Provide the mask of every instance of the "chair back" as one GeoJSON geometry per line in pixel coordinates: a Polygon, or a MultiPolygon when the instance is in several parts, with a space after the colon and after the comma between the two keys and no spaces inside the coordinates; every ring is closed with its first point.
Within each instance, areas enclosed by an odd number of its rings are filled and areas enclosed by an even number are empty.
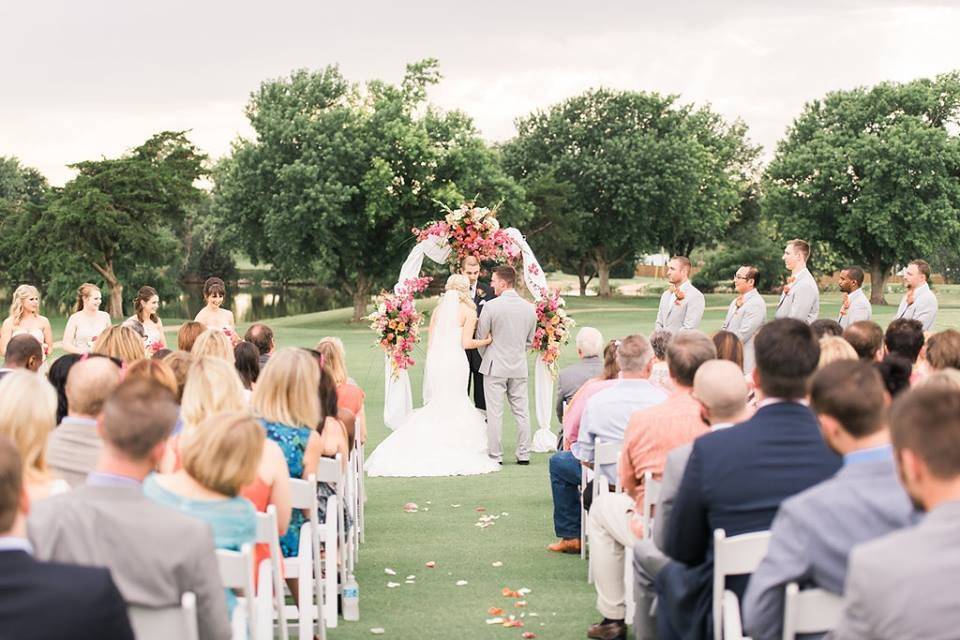
{"type": "Polygon", "coordinates": [[[644,529],[644,535],[648,537],[652,536],[652,531],[654,512],[654,508],[659,498],[661,487],[661,483],[655,480],[651,471],[646,471],[643,476],[644,496],[642,516],[642,520],[644,529]]]}
{"type": "Polygon", "coordinates": [[[623,444],[623,442],[598,441],[595,448],[594,463],[594,467],[595,473],[594,477],[593,492],[594,497],[604,491],[608,491],[608,486],[604,475],[600,472],[601,466],[615,465],[615,469],[614,474],[616,478],[615,485],[615,491],[618,493],[622,491],[618,470],[620,456],[623,444]]]}
{"type": "Polygon", "coordinates": [[[288,628],[284,608],[284,592],[282,575],[283,558],[279,541],[278,519],[275,505],[270,504],[266,512],[257,514],[257,526],[256,539],[257,543],[268,545],[270,556],[273,604],[281,632],[281,638],[288,639],[288,628]]]}
{"type": "Polygon", "coordinates": [[[723,596],[725,589],[725,580],[726,576],[749,574],[755,570],[766,554],[770,538],[770,531],[753,532],[728,538],[723,529],[716,529],[714,533],[714,557],[712,607],[714,636],[715,640],[722,640],[723,624],[723,596]]]}
{"type": "Polygon", "coordinates": [[[793,582],[786,586],[784,606],[783,640],[793,640],[798,634],[811,634],[824,633],[832,629],[840,619],[843,607],[843,598],[825,590],[816,588],[800,590],[797,583],[793,582]]]}
{"type": "Polygon", "coordinates": [[[245,608],[246,624],[249,631],[249,637],[256,637],[257,625],[255,599],[253,556],[253,547],[249,544],[245,544],[239,552],[221,549],[216,550],[219,572],[224,588],[231,589],[239,589],[243,591],[245,608]]]}
{"type": "Polygon", "coordinates": [[[181,605],[162,608],[150,608],[137,605],[132,605],[128,607],[129,618],[136,640],[168,640],[172,638],[181,638],[185,640],[198,640],[197,606],[195,593],[186,592],[181,596],[181,605]]]}
{"type": "Polygon", "coordinates": [[[739,600],[735,593],[729,590],[725,590],[723,596],[723,621],[722,625],[723,635],[723,640],[744,640],[740,610],[740,605],[739,600]]]}

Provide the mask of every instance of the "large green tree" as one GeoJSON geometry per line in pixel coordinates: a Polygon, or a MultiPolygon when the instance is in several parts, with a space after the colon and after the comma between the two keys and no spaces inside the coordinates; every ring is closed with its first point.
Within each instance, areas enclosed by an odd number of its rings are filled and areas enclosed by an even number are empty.
{"type": "Polygon", "coordinates": [[[44,284],[48,275],[43,265],[42,246],[33,246],[31,240],[33,236],[32,227],[39,219],[49,202],[51,190],[44,176],[36,169],[23,166],[15,157],[0,157],[0,282],[11,284],[22,282],[44,284]]]}
{"type": "Polygon", "coordinates": [[[497,152],[483,143],[470,119],[460,112],[438,112],[426,103],[427,88],[441,79],[435,60],[426,60],[409,65],[399,86],[375,80],[361,86],[348,82],[334,65],[318,71],[297,70],[288,78],[264,82],[248,103],[246,113],[257,138],[235,142],[232,155],[216,167],[215,205],[224,233],[244,249],[253,261],[269,263],[281,281],[299,277],[322,280],[350,294],[356,321],[364,315],[370,296],[378,287],[390,285],[412,244],[411,228],[438,216],[438,202],[453,206],[473,197],[490,206],[503,199],[502,222],[519,223],[529,216],[521,188],[501,170],[497,152]]]}
{"type": "Polygon", "coordinates": [[[567,258],[584,267],[580,272],[582,288],[586,273],[595,270],[598,275],[600,295],[610,295],[609,279],[611,267],[664,247],[673,254],[689,254],[696,245],[717,238],[734,216],[757,151],[747,143],[743,123],[727,123],[710,108],[679,104],[677,96],[600,89],[587,92],[517,121],[518,136],[503,147],[506,166],[511,175],[526,184],[543,184],[545,175],[570,189],[566,215],[579,232],[572,236],[567,258]]]}
{"type": "Polygon", "coordinates": [[[960,248],[960,140],[955,133],[960,112],[960,73],[951,73],[932,80],[921,79],[906,83],[884,83],[868,88],[834,92],[807,104],[780,144],[765,176],[764,214],[777,223],[782,235],[803,237],[826,243],[842,260],[864,266],[872,278],[871,302],[883,303],[884,285],[892,267],[915,258],[933,255],[940,247],[950,247],[954,253],[960,248]]]}

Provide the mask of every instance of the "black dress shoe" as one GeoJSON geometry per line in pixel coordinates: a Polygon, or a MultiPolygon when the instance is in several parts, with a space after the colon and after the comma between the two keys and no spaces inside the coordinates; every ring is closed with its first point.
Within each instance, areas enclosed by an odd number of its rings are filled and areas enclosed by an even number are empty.
{"type": "Polygon", "coordinates": [[[624,621],[618,620],[612,620],[594,624],[589,627],[587,633],[587,637],[596,640],[626,640],[627,634],[627,626],[624,621]]]}
{"type": "Polygon", "coordinates": [[[531,461],[527,460],[519,460],[519,459],[516,461],[518,465],[529,465],[531,461]]]}

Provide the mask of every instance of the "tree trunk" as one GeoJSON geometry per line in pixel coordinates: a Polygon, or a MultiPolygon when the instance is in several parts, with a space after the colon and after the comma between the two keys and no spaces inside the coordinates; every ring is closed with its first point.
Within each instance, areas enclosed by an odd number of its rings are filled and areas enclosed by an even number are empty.
{"type": "Polygon", "coordinates": [[[370,286],[365,277],[361,276],[357,278],[357,285],[352,289],[353,311],[352,322],[361,322],[366,315],[367,306],[369,301],[370,286]]]}
{"type": "Polygon", "coordinates": [[[577,272],[579,283],[579,288],[580,296],[583,297],[587,295],[587,287],[596,274],[592,264],[586,257],[582,257],[579,262],[577,272]]]}
{"type": "Polygon", "coordinates": [[[587,286],[587,281],[583,272],[578,272],[579,288],[579,294],[582,298],[586,296],[587,286]]]}
{"type": "Polygon", "coordinates": [[[875,261],[870,265],[871,287],[871,291],[870,300],[871,304],[887,304],[884,295],[885,283],[888,277],[889,267],[882,266],[879,261],[875,261]]]}
{"type": "Polygon", "coordinates": [[[110,293],[107,312],[113,320],[119,320],[123,319],[123,285],[119,281],[115,274],[111,261],[107,260],[103,266],[96,263],[91,264],[94,268],[104,279],[110,291],[110,293]]]}
{"type": "Polygon", "coordinates": [[[599,255],[595,256],[596,270],[598,274],[599,284],[598,296],[607,298],[612,296],[609,279],[610,277],[610,263],[608,263],[604,257],[599,255]]]}

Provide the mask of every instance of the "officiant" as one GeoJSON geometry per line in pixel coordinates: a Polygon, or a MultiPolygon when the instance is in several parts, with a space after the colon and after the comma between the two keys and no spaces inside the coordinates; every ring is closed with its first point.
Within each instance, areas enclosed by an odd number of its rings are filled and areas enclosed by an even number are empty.
{"type": "MultiPolygon", "coordinates": [[[[468,278],[470,285],[470,294],[477,308],[478,317],[482,312],[484,303],[496,297],[491,286],[479,280],[481,268],[480,261],[474,256],[470,255],[463,258],[461,264],[460,273],[468,278]]],[[[471,373],[469,381],[473,388],[473,394],[475,405],[481,412],[486,410],[483,385],[483,376],[479,371],[482,358],[477,349],[470,349],[466,351],[471,373]]]]}

